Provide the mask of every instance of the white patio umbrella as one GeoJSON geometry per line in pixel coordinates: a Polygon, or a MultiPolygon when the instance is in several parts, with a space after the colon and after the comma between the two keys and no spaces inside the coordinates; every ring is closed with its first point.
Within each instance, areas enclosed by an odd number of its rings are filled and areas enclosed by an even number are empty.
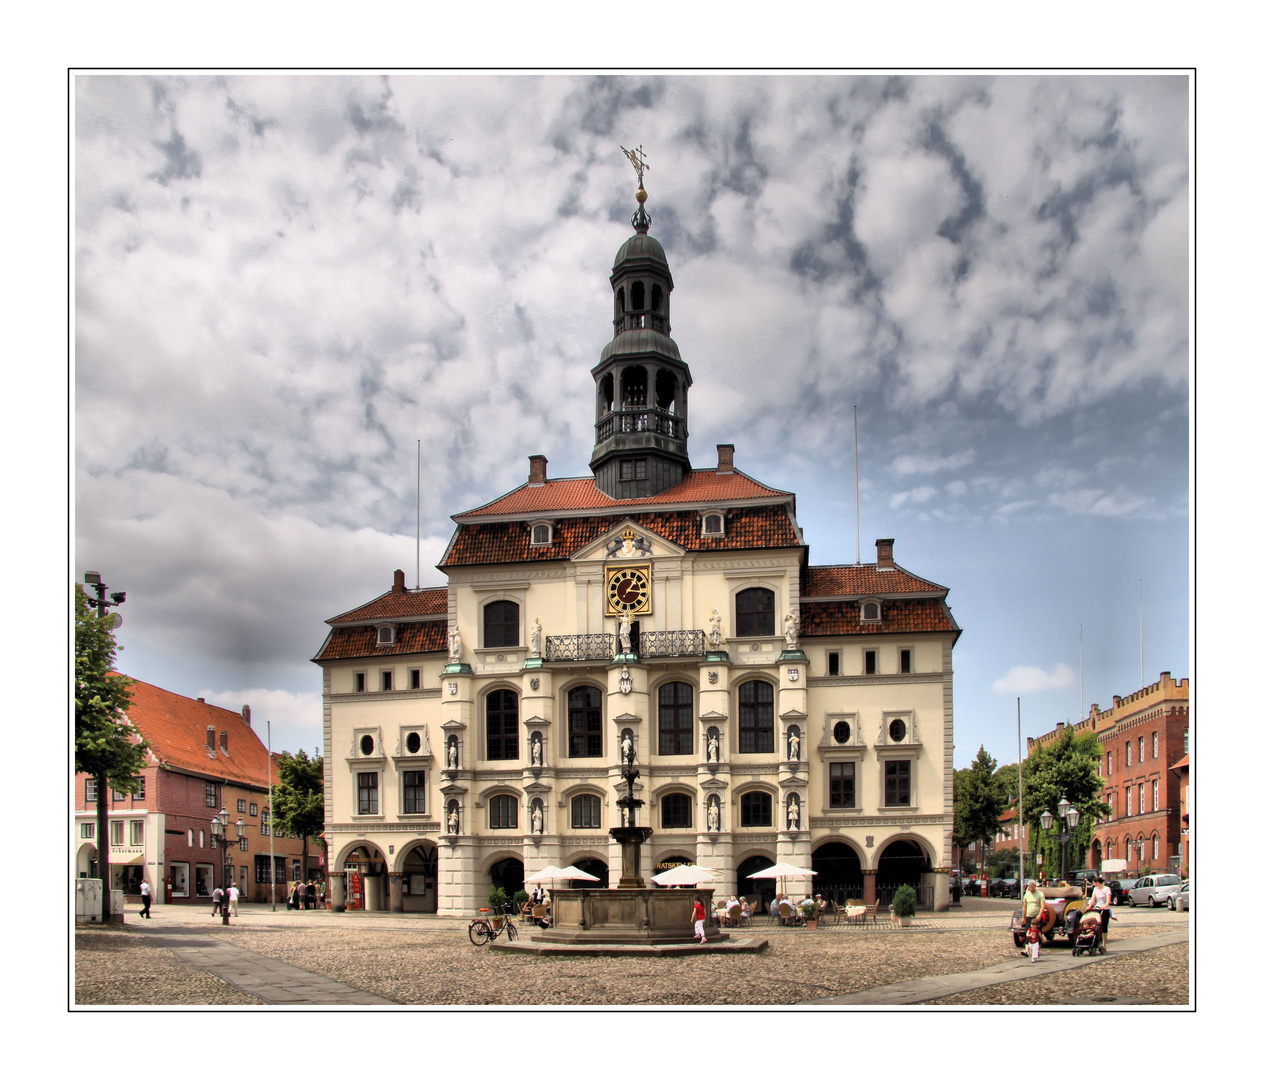
{"type": "Polygon", "coordinates": [[[766,869],[747,875],[748,879],[800,879],[807,880],[816,875],[816,871],[785,863],[776,863],[766,869]]]}
{"type": "Polygon", "coordinates": [[[536,883],[547,882],[551,884],[558,881],[597,881],[599,878],[575,866],[561,868],[550,865],[523,879],[527,883],[536,883]]]}
{"type": "Polygon", "coordinates": [[[656,875],[651,878],[654,883],[664,886],[692,886],[713,883],[719,875],[715,872],[701,866],[682,864],[656,875]]]}

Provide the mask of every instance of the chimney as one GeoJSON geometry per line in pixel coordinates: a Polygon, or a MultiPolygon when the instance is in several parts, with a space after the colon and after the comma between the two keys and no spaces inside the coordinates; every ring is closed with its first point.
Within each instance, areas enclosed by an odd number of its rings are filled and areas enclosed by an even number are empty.
{"type": "Polygon", "coordinates": [[[401,595],[406,591],[405,584],[405,575],[403,569],[396,569],[394,573],[394,578],[392,590],[392,595],[401,595]]]}
{"type": "Polygon", "coordinates": [[[528,485],[533,486],[540,486],[547,483],[547,458],[543,455],[529,455],[530,467],[528,485]]]}
{"type": "Polygon", "coordinates": [[[718,459],[717,474],[730,474],[734,472],[734,444],[717,444],[718,459]]]}
{"type": "Polygon", "coordinates": [[[894,538],[876,540],[877,554],[877,566],[880,568],[892,568],[895,566],[893,556],[893,550],[894,538]]]}
{"type": "Polygon", "coordinates": [[[246,725],[249,727],[251,726],[251,707],[248,705],[243,705],[241,712],[242,718],[246,725]]]}
{"type": "Polygon", "coordinates": [[[203,697],[198,697],[196,700],[200,703],[205,703],[205,698],[203,697]]]}

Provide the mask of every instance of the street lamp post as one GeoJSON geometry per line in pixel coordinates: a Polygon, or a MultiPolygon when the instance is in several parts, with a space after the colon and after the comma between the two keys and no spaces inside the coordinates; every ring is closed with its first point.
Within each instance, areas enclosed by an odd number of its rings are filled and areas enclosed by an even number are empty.
{"type": "MultiPolygon", "coordinates": [[[[1061,824],[1061,832],[1059,836],[1062,852],[1062,867],[1061,880],[1066,881],[1066,851],[1071,832],[1077,827],[1080,816],[1079,811],[1068,801],[1064,794],[1057,806],[1058,814],[1061,824]]],[[[1051,829],[1054,818],[1047,808],[1042,812],[1040,820],[1042,828],[1047,832],[1051,829]]]]}
{"type": "MultiPolygon", "coordinates": [[[[229,926],[229,888],[232,883],[228,878],[227,863],[229,813],[224,806],[219,813],[210,819],[211,832],[221,850],[221,876],[223,895],[221,906],[222,925],[229,926]]],[[[236,835],[235,839],[238,843],[244,836],[246,827],[240,816],[233,825],[236,835]]]]}

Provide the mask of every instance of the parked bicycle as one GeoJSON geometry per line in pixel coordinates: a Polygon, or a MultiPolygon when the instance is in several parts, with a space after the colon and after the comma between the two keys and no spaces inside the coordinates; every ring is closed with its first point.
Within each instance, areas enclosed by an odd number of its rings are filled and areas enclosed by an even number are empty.
{"type": "Polygon", "coordinates": [[[479,908],[479,916],[470,922],[468,932],[471,942],[477,946],[485,945],[503,933],[507,934],[510,941],[517,940],[518,934],[517,927],[512,918],[509,905],[503,905],[496,908],[494,913],[488,908],[479,908]]]}

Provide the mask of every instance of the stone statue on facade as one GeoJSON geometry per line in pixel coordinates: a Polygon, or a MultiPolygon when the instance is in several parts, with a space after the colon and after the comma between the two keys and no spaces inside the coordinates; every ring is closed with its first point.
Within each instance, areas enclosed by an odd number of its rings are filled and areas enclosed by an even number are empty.
{"type": "Polygon", "coordinates": [[[543,834],[543,817],[540,805],[537,801],[532,809],[532,834],[543,834]]]}
{"type": "Polygon", "coordinates": [[[721,627],[721,616],[716,610],[712,608],[709,620],[708,642],[713,649],[720,649],[724,646],[725,642],[721,627]]]}
{"type": "Polygon", "coordinates": [[[631,653],[632,646],[631,639],[631,626],[632,620],[629,612],[624,612],[619,615],[618,621],[619,623],[619,632],[620,652],[625,655],[631,653]]]}
{"type": "Polygon", "coordinates": [[[788,756],[790,760],[800,760],[800,738],[796,730],[790,730],[788,742],[788,756]]]}
{"type": "Polygon", "coordinates": [[[531,746],[531,758],[533,767],[542,767],[542,740],[538,738],[533,738],[531,746]]]}
{"type": "Polygon", "coordinates": [[[707,762],[714,763],[718,762],[718,753],[719,749],[718,738],[715,733],[708,734],[707,749],[707,762]]]}
{"type": "Polygon", "coordinates": [[[714,797],[708,802],[707,817],[708,832],[714,832],[718,831],[719,825],[719,810],[718,803],[714,797]]]}
{"type": "Polygon", "coordinates": [[[454,736],[448,743],[447,761],[449,770],[458,768],[458,746],[456,738],[454,736]]]}
{"type": "Polygon", "coordinates": [[[454,835],[458,833],[459,829],[459,820],[458,811],[455,805],[451,809],[448,818],[448,833],[454,835]]]}
{"type": "Polygon", "coordinates": [[[634,763],[635,759],[635,754],[632,740],[630,734],[625,733],[621,743],[621,759],[625,764],[630,765],[634,763]]]}
{"type": "Polygon", "coordinates": [[[454,625],[449,629],[448,638],[449,660],[453,664],[461,662],[463,650],[462,638],[458,626],[454,625]]]}
{"type": "Polygon", "coordinates": [[[797,796],[791,795],[788,804],[788,811],[789,829],[792,831],[797,831],[799,827],[799,820],[800,816],[799,805],[797,796]]]}
{"type": "Polygon", "coordinates": [[[796,650],[798,647],[798,637],[799,625],[797,616],[792,612],[787,612],[784,619],[784,633],[785,645],[787,650],[796,650]]]}
{"type": "Polygon", "coordinates": [[[536,658],[541,657],[543,635],[541,618],[537,617],[535,620],[530,632],[530,641],[531,657],[536,658]]]}

